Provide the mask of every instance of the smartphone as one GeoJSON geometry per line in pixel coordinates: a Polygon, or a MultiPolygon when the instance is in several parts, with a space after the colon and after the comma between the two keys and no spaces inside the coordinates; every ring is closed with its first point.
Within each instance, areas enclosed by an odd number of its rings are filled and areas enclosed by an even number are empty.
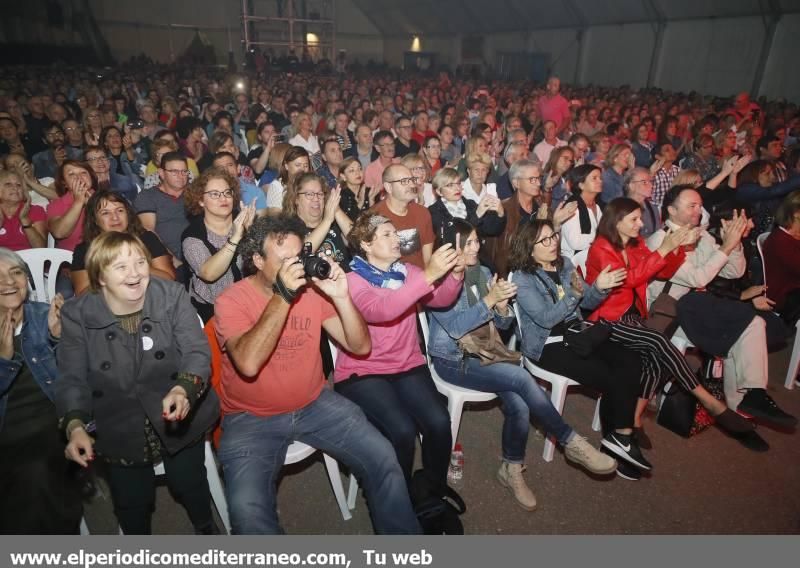
{"type": "Polygon", "coordinates": [[[595,324],[591,323],[593,322],[582,321],[576,322],[572,324],[568,327],[567,331],[573,333],[580,333],[590,328],[595,324]]]}
{"type": "Polygon", "coordinates": [[[487,194],[492,196],[496,198],[498,198],[497,190],[495,184],[488,184],[486,190],[487,194]]]}

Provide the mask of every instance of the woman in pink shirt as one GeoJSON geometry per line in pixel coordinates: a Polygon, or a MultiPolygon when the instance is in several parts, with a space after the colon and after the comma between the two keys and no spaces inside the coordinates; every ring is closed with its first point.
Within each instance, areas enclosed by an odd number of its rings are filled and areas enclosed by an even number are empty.
{"type": "Polygon", "coordinates": [[[56,240],[56,247],[72,251],[82,240],[83,224],[85,213],[85,206],[92,194],[96,191],[98,184],[97,178],[90,166],[84,162],[66,160],[58,169],[55,184],[56,191],[59,197],[51,202],[47,209],[47,220],[48,230],[56,240]]]}
{"type": "Polygon", "coordinates": [[[357,220],[348,237],[351,245],[358,253],[351,264],[352,272],[347,275],[350,292],[355,306],[359,309],[368,325],[373,348],[367,356],[355,356],[340,350],[334,374],[336,391],[359,405],[369,419],[393,445],[406,479],[410,484],[417,434],[422,433],[422,467],[436,482],[446,483],[452,440],[448,413],[436,389],[420,347],[417,332],[417,302],[432,307],[446,307],[455,302],[462,287],[464,268],[463,261],[450,244],[436,250],[424,270],[410,264],[401,263],[400,242],[396,229],[387,217],[366,213],[357,220]]]}

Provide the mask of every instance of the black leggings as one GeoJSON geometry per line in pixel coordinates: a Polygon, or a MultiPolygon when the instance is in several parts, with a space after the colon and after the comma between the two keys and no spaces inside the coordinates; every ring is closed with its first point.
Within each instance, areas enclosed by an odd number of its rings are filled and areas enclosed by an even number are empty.
{"type": "MultiPolygon", "coordinates": [[[[115,513],[124,534],[151,534],[151,517],[155,502],[155,475],[153,465],[147,464],[128,466],[113,464],[109,466],[109,481],[115,513]]],[[[210,496],[205,465],[205,442],[201,440],[172,456],[165,455],[163,462],[169,488],[178,501],[184,506],[195,529],[201,531],[210,527],[213,522],[210,503],[210,496]]]]}
{"type": "Polygon", "coordinates": [[[578,357],[573,351],[560,342],[545,345],[537,365],[547,370],[567,377],[602,393],[600,412],[604,432],[633,427],[636,405],[639,394],[642,371],[641,359],[637,353],[609,340],[597,347],[589,357],[585,358],[578,357]]]}

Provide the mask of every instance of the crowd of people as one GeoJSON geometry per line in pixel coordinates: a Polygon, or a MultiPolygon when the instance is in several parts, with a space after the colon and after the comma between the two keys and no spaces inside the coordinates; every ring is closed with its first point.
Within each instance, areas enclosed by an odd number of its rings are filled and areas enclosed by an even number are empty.
{"type": "Polygon", "coordinates": [[[413,482],[415,448],[421,435],[421,469],[438,488],[446,485],[452,445],[450,417],[431,376],[431,367],[447,383],[498,395],[503,412],[502,459],[496,476],[516,504],[532,512],[538,502],[524,475],[531,418],[562,446],[566,458],[602,479],[615,475],[633,482],[655,467],[642,415],[668,382],[694,396],[725,432],[753,452],[770,449],[754,427],[760,422],[793,432],[798,420],[778,407],[767,392],[769,350],[787,341],[800,315],[800,111],[785,101],[752,101],[745,92],[730,99],[626,88],[565,87],[553,76],[543,85],[495,81],[484,84],[447,76],[277,74],[225,75],[216,70],[155,67],[103,70],[5,68],[0,73],[0,447],[15,457],[0,464],[4,485],[0,532],[75,533],[82,511],[75,467],[102,460],[121,528],[127,534],[148,534],[154,501],[153,463],[163,462],[172,493],[185,508],[198,534],[215,533],[204,461],[205,436],[220,420],[222,433],[216,453],[223,471],[233,533],[280,534],[275,485],[290,442],[302,441],[337,459],[359,478],[377,534],[416,534],[421,528],[409,490],[413,482]],[[602,442],[596,448],[566,423],[519,357],[601,393],[602,442]],[[29,270],[18,251],[49,246],[73,251],[72,265],[60,272],[51,305],[29,300],[29,270]],[[676,337],[723,365],[724,397],[714,396],[677,346],[676,337]],[[677,306],[667,329],[652,325],[653,305],[664,297],[677,306]],[[197,315],[222,349],[218,385],[210,382],[212,352],[197,315]],[[418,336],[418,311],[431,325],[426,346],[418,336]],[[505,346],[516,335],[521,355],[505,346]]]}

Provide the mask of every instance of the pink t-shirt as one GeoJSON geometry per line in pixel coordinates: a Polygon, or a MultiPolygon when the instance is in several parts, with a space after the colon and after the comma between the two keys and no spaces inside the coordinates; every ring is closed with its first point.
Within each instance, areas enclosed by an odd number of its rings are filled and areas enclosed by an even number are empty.
{"type": "MultiPolygon", "coordinates": [[[[379,187],[383,187],[382,175],[387,166],[383,166],[379,158],[369,164],[365,170],[364,183],[367,188],[379,187]]],[[[399,158],[393,158],[392,163],[399,163],[399,158]]]]}
{"type": "Polygon", "coordinates": [[[269,301],[268,297],[258,289],[250,277],[231,285],[215,301],[215,328],[220,345],[223,349],[221,380],[219,391],[222,411],[226,414],[245,412],[259,416],[270,416],[296,411],[317,399],[325,383],[320,352],[321,323],[337,314],[332,304],[312,288],[306,287],[292,305],[275,349],[256,377],[242,377],[223,348],[228,339],[241,336],[253,328],[261,316],[269,301]]]}
{"type": "Polygon", "coordinates": [[[538,105],[540,116],[543,121],[551,120],[555,122],[558,130],[560,131],[563,125],[569,122],[571,116],[568,101],[561,95],[559,94],[554,97],[549,97],[545,95],[540,96],[538,100],[538,105]]]}
{"type": "MultiPolygon", "coordinates": [[[[74,252],[75,247],[82,241],[82,236],[85,213],[85,208],[81,213],[79,218],[72,232],[65,238],[56,240],[56,247],[74,252]]],[[[51,202],[47,209],[47,219],[63,216],[70,208],[75,201],[71,192],[67,193],[51,202]]]]}
{"type": "Polygon", "coordinates": [[[372,344],[370,353],[363,356],[352,355],[342,350],[338,353],[334,375],[335,383],[353,376],[395,374],[425,364],[425,359],[420,350],[417,331],[417,302],[432,307],[447,307],[455,303],[463,282],[449,275],[435,285],[428,285],[422,270],[406,262],[407,278],[400,289],[377,288],[353,271],[347,274],[349,291],[355,305],[367,322],[372,344]]]}
{"type": "MultiPolygon", "coordinates": [[[[16,251],[32,248],[21,226],[19,214],[25,203],[21,203],[12,217],[5,217],[0,228],[0,246],[16,251]]],[[[30,222],[33,223],[47,220],[45,211],[42,207],[35,205],[31,205],[29,214],[30,222]]]]}

